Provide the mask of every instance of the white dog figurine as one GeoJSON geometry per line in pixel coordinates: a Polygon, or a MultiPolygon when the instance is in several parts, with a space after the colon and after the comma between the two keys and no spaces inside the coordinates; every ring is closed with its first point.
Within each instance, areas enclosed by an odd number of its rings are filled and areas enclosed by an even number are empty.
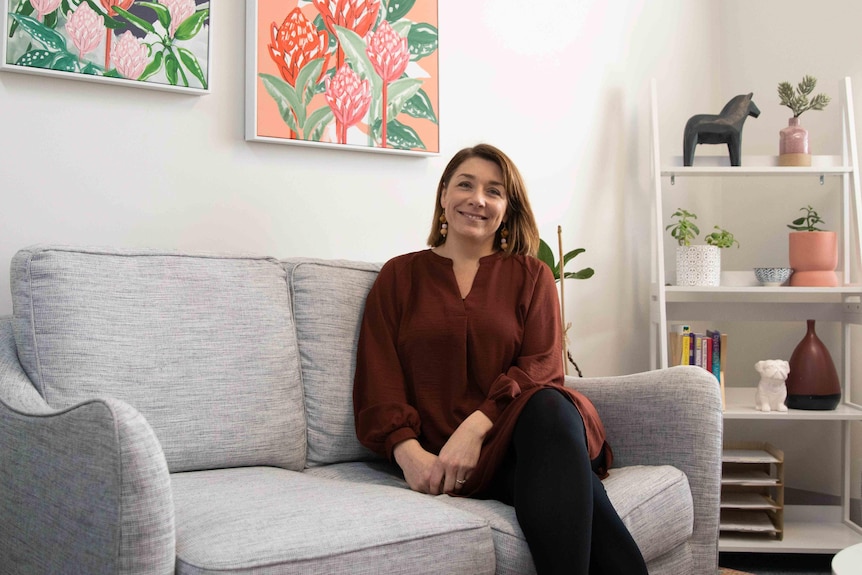
{"type": "Polygon", "coordinates": [[[783,360],[763,360],[757,362],[754,367],[761,377],[755,395],[755,406],[757,410],[765,412],[775,411],[786,412],[788,408],[784,403],[787,395],[785,382],[790,370],[788,362],[783,360]]]}

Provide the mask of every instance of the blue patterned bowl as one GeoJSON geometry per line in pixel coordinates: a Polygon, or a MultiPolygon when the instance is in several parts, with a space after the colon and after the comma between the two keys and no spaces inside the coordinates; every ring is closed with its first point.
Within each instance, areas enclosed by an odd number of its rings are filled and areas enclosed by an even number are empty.
{"type": "Polygon", "coordinates": [[[793,272],[792,268],[772,267],[758,267],[753,269],[757,280],[764,286],[779,286],[783,284],[789,279],[793,272]]]}

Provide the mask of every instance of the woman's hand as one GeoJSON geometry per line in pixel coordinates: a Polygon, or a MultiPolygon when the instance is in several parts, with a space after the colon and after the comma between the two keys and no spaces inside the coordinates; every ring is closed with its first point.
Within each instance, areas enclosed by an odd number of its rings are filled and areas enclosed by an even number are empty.
{"type": "Polygon", "coordinates": [[[440,493],[456,493],[469,477],[478,462],[484,438],[493,426],[492,422],[482,411],[476,411],[461,423],[443,447],[429,476],[429,485],[430,493],[436,495],[440,493]]]}
{"type": "Polygon", "coordinates": [[[405,479],[412,490],[423,493],[431,493],[429,478],[434,467],[437,463],[438,458],[424,449],[415,438],[400,442],[396,445],[393,451],[394,458],[404,474],[405,479]]]}

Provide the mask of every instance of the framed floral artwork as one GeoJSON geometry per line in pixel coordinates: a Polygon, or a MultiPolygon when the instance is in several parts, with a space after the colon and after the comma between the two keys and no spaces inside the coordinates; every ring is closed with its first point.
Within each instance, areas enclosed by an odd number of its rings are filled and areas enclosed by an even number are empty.
{"type": "Polygon", "coordinates": [[[210,0],[0,0],[1,14],[5,36],[0,46],[0,69],[74,79],[113,83],[198,94],[209,93],[210,0]]]}
{"type": "Polygon", "coordinates": [[[247,0],[247,45],[246,140],[416,155],[433,155],[439,152],[438,56],[437,0],[247,0]]]}

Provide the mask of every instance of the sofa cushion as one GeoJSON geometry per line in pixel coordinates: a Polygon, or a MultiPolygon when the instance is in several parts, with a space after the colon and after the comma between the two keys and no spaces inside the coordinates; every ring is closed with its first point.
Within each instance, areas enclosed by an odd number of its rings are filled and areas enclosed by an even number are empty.
{"type": "Polygon", "coordinates": [[[295,259],[284,261],[293,298],[298,344],[300,353],[308,429],[308,466],[374,458],[373,453],[361,445],[356,437],[354,420],[352,395],[356,350],[360,324],[367,295],[381,266],[367,263],[332,260],[295,259]]]}
{"type": "Polygon", "coordinates": [[[37,247],[21,251],[13,258],[11,275],[15,337],[21,364],[47,403],[59,409],[96,397],[115,397],[132,405],[146,418],[160,442],[171,471],[247,465],[271,465],[300,470],[304,465],[306,438],[298,355],[284,268],[275,260],[258,257],[229,257],[142,251],[37,247]]]}
{"type": "Polygon", "coordinates": [[[233,573],[326,575],[339,573],[379,575],[453,574],[494,574],[494,549],[487,523],[480,518],[448,506],[438,504],[433,498],[402,489],[327,480],[301,473],[271,468],[246,468],[182,473],[171,475],[177,519],[177,575],[229,574],[233,573]]]}
{"type": "MultiPolygon", "coordinates": [[[[669,553],[676,563],[691,561],[691,552],[687,547],[680,553],[675,549],[685,543],[691,535],[693,527],[693,504],[687,479],[682,472],[672,466],[630,466],[610,469],[610,475],[603,482],[610,500],[634,538],[648,563],[669,553]]],[[[497,575],[535,573],[532,558],[516,517],[514,507],[492,500],[481,500],[440,495],[437,500],[483,518],[489,522],[495,544],[497,575]]],[[[312,469],[306,472],[320,478],[409,488],[392,465],[381,463],[346,463],[312,469]]]]}

